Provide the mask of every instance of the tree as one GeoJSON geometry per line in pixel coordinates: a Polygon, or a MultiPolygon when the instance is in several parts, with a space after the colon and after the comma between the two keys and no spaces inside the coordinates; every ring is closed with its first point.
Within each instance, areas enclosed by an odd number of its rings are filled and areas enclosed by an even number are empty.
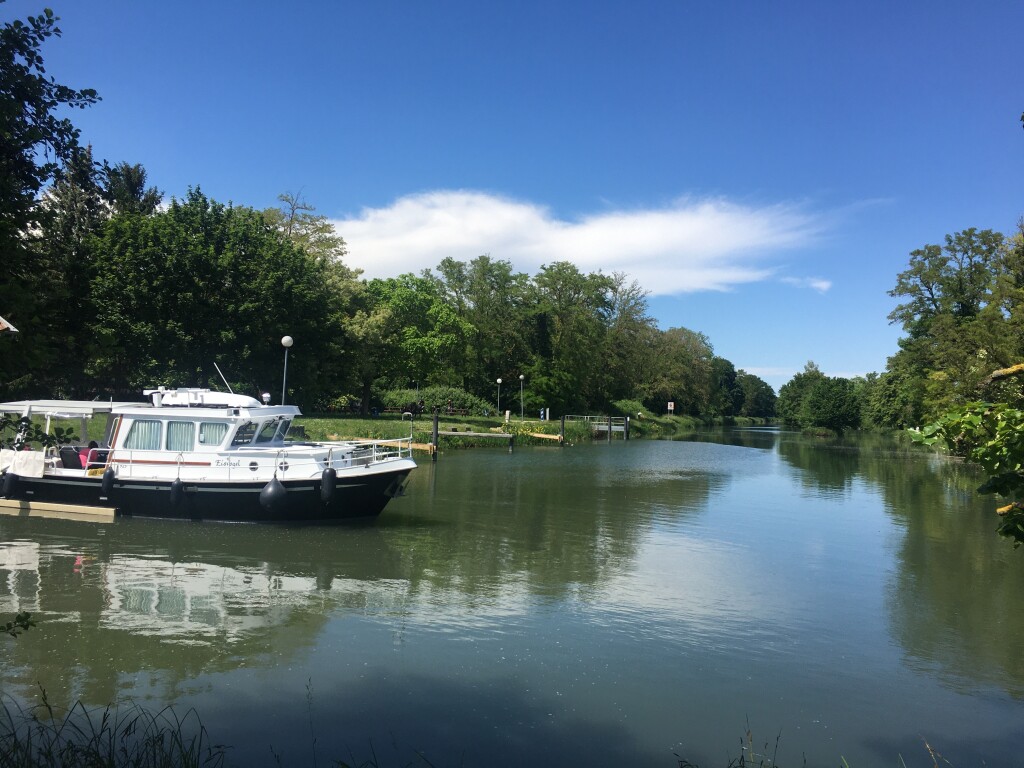
{"type": "Polygon", "coordinates": [[[41,388],[52,396],[62,393],[72,397],[87,397],[85,371],[92,344],[92,327],[82,319],[94,317],[88,285],[95,258],[95,238],[109,215],[102,194],[102,168],[93,159],[91,147],[76,149],[53,183],[45,192],[39,204],[42,212],[39,237],[33,245],[39,256],[38,263],[46,266],[47,289],[37,299],[47,319],[45,326],[36,327],[31,347],[37,373],[35,378],[41,388]]]}
{"type": "Polygon", "coordinates": [[[715,356],[712,360],[710,404],[710,414],[715,416],[732,417],[740,414],[745,396],[742,388],[737,380],[737,373],[732,363],[724,358],[715,356]]]}
{"type": "MultiPolygon", "coordinates": [[[[316,208],[307,202],[299,195],[284,193],[277,197],[282,204],[279,208],[266,209],[263,214],[268,223],[283,234],[290,241],[303,249],[314,258],[340,263],[347,253],[347,246],[342,236],[338,234],[328,219],[322,215],[314,215],[316,208]]],[[[353,278],[359,274],[352,272],[353,278]]]]}
{"type": "Polygon", "coordinates": [[[146,216],[155,213],[163,197],[163,193],[154,186],[146,187],[147,173],[141,164],[132,164],[121,162],[114,166],[105,168],[106,182],[104,197],[115,214],[136,214],[146,216]]]}
{"type": "Polygon", "coordinates": [[[901,429],[910,427],[921,423],[923,409],[924,379],[913,367],[911,356],[903,349],[888,359],[887,370],[880,375],[867,395],[867,400],[864,405],[866,420],[872,425],[887,429],[901,429]]]}
{"type": "Polygon", "coordinates": [[[4,342],[24,345],[19,355],[0,354],[0,397],[32,393],[34,377],[45,363],[33,359],[32,344],[39,329],[46,321],[46,311],[41,298],[46,294],[51,268],[35,245],[44,210],[36,203],[40,194],[78,148],[79,131],[68,118],[57,116],[66,107],[83,108],[96,102],[99,98],[93,89],[78,90],[57,83],[46,74],[40,48],[48,39],[60,35],[56,17],[48,8],[42,15],[4,24],[0,31],[0,200],[0,249],[4,262],[4,279],[0,284],[0,305],[5,316],[21,329],[20,339],[4,342]]]}
{"type": "Polygon", "coordinates": [[[1012,361],[1024,358],[1024,218],[1018,222],[1017,232],[1005,239],[997,263],[997,276],[992,298],[993,312],[1006,320],[1005,336],[1008,348],[1008,360],[1012,361]]]}
{"type": "Polygon", "coordinates": [[[368,287],[377,307],[386,309],[391,327],[391,341],[382,351],[377,376],[389,376],[391,385],[404,386],[412,380],[425,384],[450,384],[449,376],[456,358],[464,352],[465,339],[471,328],[441,296],[439,284],[429,278],[407,274],[396,278],[371,280],[368,287]]]}
{"type": "Polygon", "coordinates": [[[803,403],[812,386],[826,377],[813,361],[809,361],[802,372],[798,373],[788,382],[780,388],[777,404],[778,414],[786,424],[793,426],[802,426],[803,403]]]}
{"type": "Polygon", "coordinates": [[[91,285],[96,304],[95,331],[98,349],[91,370],[98,378],[128,391],[161,383],[183,386],[206,386],[218,379],[213,363],[221,361],[224,372],[253,394],[280,389],[281,337],[287,333],[296,340],[290,357],[289,382],[299,401],[312,402],[339,386],[346,343],[342,298],[334,288],[328,266],[281,236],[255,209],[220,205],[193,188],[185,201],[173,200],[168,209],[147,217],[132,215],[115,216],[105,226],[99,246],[105,258],[96,265],[91,285]]]}
{"type": "Polygon", "coordinates": [[[808,390],[801,405],[801,427],[822,427],[841,433],[849,428],[858,428],[861,423],[861,405],[854,382],[848,379],[837,377],[823,377],[814,381],[808,390]]]}
{"type": "Polygon", "coordinates": [[[62,106],[83,108],[96,102],[99,98],[93,89],[77,90],[57,83],[46,75],[40,48],[48,38],[62,35],[52,11],[47,8],[42,15],[4,24],[0,31],[0,133],[4,140],[0,144],[0,233],[5,245],[20,239],[20,235],[36,220],[35,199],[44,186],[52,180],[62,165],[78,146],[79,131],[69,119],[56,116],[62,106]]]}
{"type": "Polygon", "coordinates": [[[1007,262],[1003,235],[989,230],[978,231],[972,228],[946,236],[944,246],[928,245],[911,253],[909,268],[900,274],[890,295],[907,299],[890,314],[889,321],[901,323],[908,336],[900,341],[901,349],[909,359],[907,368],[915,369],[923,380],[922,406],[927,418],[969,400],[985,372],[995,365],[1008,365],[1020,343],[1007,332],[1007,314],[997,293],[1000,273],[1007,262]]]}
{"type": "Polygon", "coordinates": [[[776,416],[776,407],[777,397],[772,387],[760,378],[741,369],[736,373],[736,382],[743,394],[743,400],[739,415],[750,417],[769,418],[776,416]]]}
{"type": "Polygon", "coordinates": [[[596,351],[603,349],[611,303],[609,294],[613,281],[600,273],[585,275],[569,262],[556,262],[542,267],[535,280],[538,293],[536,313],[538,353],[529,372],[533,388],[545,403],[563,412],[576,409],[584,411],[605,405],[607,375],[604,362],[596,351]]]}
{"type": "Polygon", "coordinates": [[[675,402],[675,414],[699,416],[709,411],[713,348],[706,335],[684,328],[671,328],[663,332],[653,330],[649,344],[648,369],[638,371],[638,377],[643,390],[643,402],[655,412],[664,412],[667,402],[675,402]]]}
{"type": "Polygon", "coordinates": [[[348,367],[349,381],[361,391],[361,411],[364,416],[369,414],[373,383],[395,368],[391,353],[395,346],[396,327],[390,309],[379,301],[378,297],[364,286],[359,293],[356,308],[346,319],[346,332],[351,341],[351,350],[348,367]]]}
{"type": "MultiPolygon", "coordinates": [[[[438,266],[436,276],[428,273],[427,277],[438,282],[440,294],[465,325],[465,346],[461,354],[453,357],[449,379],[452,384],[461,377],[462,388],[488,400],[496,378],[517,376],[528,369],[534,340],[533,324],[536,295],[528,275],[514,271],[511,263],[482,255],[467,264],[446,257],[438,266]]],[[[535,382],[530,374],[531,386],[535,382]]]]}
{"type": "Polygon", "coordinates": [[[991,230],[976,231],[973,227],[945,237],[945,246],[927,245],[910,253],[910,267],[898,275],[896,287],[888,293],[895,297],[908,297],[908,301],[898,306],[889,316],[890,321],[902,323],[906,331],[913,333],[918,332],[937,316],[948,314],[961,320],[975,317],[987,303],[994,281],[994,268],[1003,242],[1003,236],[991,230]]]}
{"type": "Polygon", "coordinates": [[[657,332],[655,321],[648,314],[647,292],[636,280],[630,281],[624,273],[616,272],[611,275],[609,294],[608,326],[602,355],[607,375],[606,399],[612,401],[627,398],[642,398],[643,387],[637,373],[649,366],[650,349],[647,342],[652,331],[657,332]]]}

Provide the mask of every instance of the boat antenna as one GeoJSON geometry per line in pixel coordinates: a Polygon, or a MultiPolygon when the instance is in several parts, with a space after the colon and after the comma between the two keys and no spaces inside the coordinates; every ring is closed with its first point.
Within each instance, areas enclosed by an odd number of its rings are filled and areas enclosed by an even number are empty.
{"type": "Polygon", "coordinates": [[[214,360],[214,365],[217,371],[228,390],[233,395],[233,391],[231,387],[226,378],[219,367],[214,360]]]}

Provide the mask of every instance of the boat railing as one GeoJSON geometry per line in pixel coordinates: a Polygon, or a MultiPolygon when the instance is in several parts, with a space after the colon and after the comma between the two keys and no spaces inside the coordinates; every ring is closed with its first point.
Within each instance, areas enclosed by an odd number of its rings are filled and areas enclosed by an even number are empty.
{"type": "Polygon", "coordinates": [[[412,437],[407,437],[389,439],[375,439],[340,441],[321,441],[313,443],[303,443],[303,445],[313,445],[325,447],[329,449],[328,455],[332,465],[337,469],[343,469],[333,457],[335,451],[350,456],[351,462],[345,466],[366,466],[385,461],[412,457],[412,437]]]}

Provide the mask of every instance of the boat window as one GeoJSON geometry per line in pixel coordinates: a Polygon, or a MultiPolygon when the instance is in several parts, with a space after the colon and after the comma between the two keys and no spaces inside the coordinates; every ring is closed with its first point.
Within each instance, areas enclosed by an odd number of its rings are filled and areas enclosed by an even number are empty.
{"type": "Polygon", "coordinates": [[[199,428],[199,442],[202,445],[217,446],[224,440],[228,430],[228,424],[224,423],[220,423],[202,422],[199,428]]]}
{"type": "Polygon", "coordinates": [[[281,421],[276,434],[276,439],[280,440],[284,440],[288,431],[290,427],[291,421],[290,419],[285,419],[281,421]]]}
{"type": "Polygon", "coordinates": [[[168,424],[166,439],[166,449],[172,451],[189,451],[193,450],[195,441],[195,424],[191,422],[170,421],[168,424]]]}
{"type": "Polygon", "coordinates": [[[251,442],[256,432],[256,424],[253,422],[247,422],[240,426],[237,430],[231,444],[233,446],[248,444],[251,442]]]}
{"type": "Polygon", "coordinates": [[[124,443],[124,448],[131,450],[160,450],[161,422],[157,420],[136,420],[132,424],[124,443]]]}
{"type": "Polygon", "coordinates": [[[264,423],[255,442],[258,443],[268,443],[272,441],[277,431],[278,421],[272,420],[264,423]]]}

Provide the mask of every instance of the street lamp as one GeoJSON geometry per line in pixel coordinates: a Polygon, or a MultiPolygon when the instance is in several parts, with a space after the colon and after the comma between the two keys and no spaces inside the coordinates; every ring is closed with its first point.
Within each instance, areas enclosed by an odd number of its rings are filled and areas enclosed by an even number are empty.
{"type": "Polygon", "coordinates": [[[523,421],[524,417],[523,396],[523,387],[525,375],[521,374],[519,375],[520,387],[521,421],[523,421]]]}
{"type": "Polygon", "coordinates": [[[497,407],[499,418],[501,417],[500,400],[500,388],[503,380],[499,377],[496,381],[497,385],[497,403],[498,409],[497,407]]]}
{"type": "Polygon", "coordinates": [[[294,341],[291,336],[287,335],[281,338],[281,343],[285,350],[284,359],[284,366],[282,384],[282,389],[281,404],[285,405],[286,381],[287,375],[288,353],[289,348],[293,346],[294,341]]]}

